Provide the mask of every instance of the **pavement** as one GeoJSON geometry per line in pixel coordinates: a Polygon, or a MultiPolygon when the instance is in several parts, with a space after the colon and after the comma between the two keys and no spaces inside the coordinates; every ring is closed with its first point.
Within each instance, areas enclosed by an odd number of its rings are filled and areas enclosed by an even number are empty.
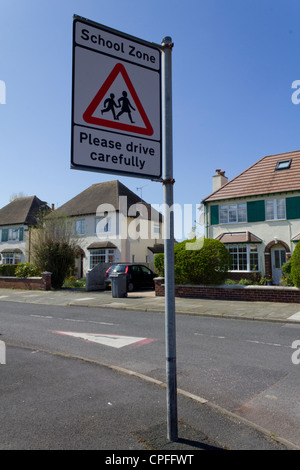
{"type": "MultiPolygon", "coordinates": [[[[0,301],[6,301],[21,302],[50,305],[95,307],[104,308],[111,308],[135,310],[158,312],[165,312],[165,297],[156,297],[154,291],[144,291],[129,293],[123,298],[113,298],[111,291],[86,291],[82,289],[68,289],[45,291],[33,291],[13,289],[0,289],[0,301]]],[[[279,322],[300,323],[300,304],[294,303],[228,301],[218,300],[176,298],[175,303],[176,313],[194,315],[214,316],[235,319],[257,320],[279,322]]]]}
{"type": "MultiPolygon", "coordinates": [[[[145,450],[149,451],[136,466],[140,466],[152,457],[151,464],[156,463],[158,452],[194,455],[191,463],[195,463],[199,450],[300,450],[294,444],[272,434],[272,432],[200,398],[178,390],[178,439],[171,443],[167,438],[166,409],[166,384],[116,367],[108,367],[94,361],[88,361],[59,354],[8,345],[6,365],[0,365],[0,414],[1,418],[0,437],[0,449],[90,449],[112,451],[115,459],[124,454],[116,452],[127,450],[126,456],[135,455],[135,451],[145,450]]],[[[80,306],[164,312],[164,298],[155,296],[152,291],[129,293],[127,298],[112,298],[112,292],[87,292],[83,290],[32,291],[0,289],[0,301],[33,303],[43,305],[80,306]]],[[[227,301],[196,299],[176,299],[176,312],[181,314],[212,316],[263,321],[300,323],[300,304],[227,301]]]]}

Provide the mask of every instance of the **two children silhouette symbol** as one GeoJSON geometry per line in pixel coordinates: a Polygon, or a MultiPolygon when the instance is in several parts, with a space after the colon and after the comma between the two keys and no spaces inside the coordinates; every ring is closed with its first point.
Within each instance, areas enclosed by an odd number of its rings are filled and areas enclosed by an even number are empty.
{"type": "Polygon", "coordinates": [[[101,110],[101,114],[111,111],[113,115],[114,120],[119,120],[119,117],[124,113],[128,114],[131,123],[135,123],[134,122],[131,115],[131,110],[135,111],[135,109],[131,104],[127,96],[127,92],[123,91],[121,96],[118,100],[118,104],[116,104],[115,100],[115,96],[112,92],[109,99],[108,97],[104,102],[104,109],[101,110]],[[116,114],[115,108],[121,108],[120,113],[116,114]]]}

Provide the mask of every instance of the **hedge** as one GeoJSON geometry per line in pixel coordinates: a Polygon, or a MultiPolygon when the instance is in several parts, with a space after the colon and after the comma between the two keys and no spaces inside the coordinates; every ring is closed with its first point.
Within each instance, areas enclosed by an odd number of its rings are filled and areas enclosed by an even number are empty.
{"type": "Polygon", "coordinates": [[[0,276],[15,276],[15,272],[18,265],[10,264],[1,264],[0,267],[0,276]]]}
{"type": "Polygon", "coordinates": [[[300,241],[296,246],[294,250],[293,254],[291,258],[291,268],[290,277],[293,283],[296,287],[300,288],[300,241]]]}
{"type": "MultiPolygon", "coordinates": [[[[227,276],[228,269],[231,261],[231,257],[225,246],[219,240],[211,239],[204,239],[200,246],[203,248],[195,249],[188,249],[193,240],[187,240],[175,245],[174,250],[175,282],[178,284],[220,284],[224,282],[227,276]]],[[[164,254],[155,255],[154,261],[157,271],[160,276],[164,276],[164,254]]]]}

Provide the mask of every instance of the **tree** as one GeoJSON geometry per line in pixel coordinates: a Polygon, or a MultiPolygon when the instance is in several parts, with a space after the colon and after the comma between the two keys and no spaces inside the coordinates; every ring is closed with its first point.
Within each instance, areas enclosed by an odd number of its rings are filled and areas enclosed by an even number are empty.
{"type": "Polygon", "coordinates": [[[22,192],[16,193],[12,193],[9,198],[9,202],[11,202],[18,198],[22,198],[27,197],[27,195],[21,191],[22,192]]]}
{"type": "Polygon", "coordinates": [[[61,288],[65,279],[71,272],[74,268],[75,261],[77,253],[78,239],[74,234],[74,223],[71,219],[64,217],[60,217],[54,213],[48,214],[41,214],[38,219],[38,223],[33,237],[32,248],[34,263],[37,268],[42,271],[47,271],[52,273],[52,287],[57,288],[61,288]]]}

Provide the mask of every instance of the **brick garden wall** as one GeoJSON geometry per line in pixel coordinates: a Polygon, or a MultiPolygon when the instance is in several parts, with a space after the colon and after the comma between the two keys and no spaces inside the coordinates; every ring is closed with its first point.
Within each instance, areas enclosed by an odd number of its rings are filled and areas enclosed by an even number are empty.
{"type": "MultiPolygon", "coordinates": [[[[300,303],[300,289],[293,287],[269,286],[235,286],[229,285],[223,286],[187,285],[175,285],[175,297],[223,300],[251,301],[268,302],[300,303]]],[[[156,296],[164,296],[164,278],[155,278],[155,290],[156,296]]]]}
{"type": "Polygon", "coordinates": [[[51,290],[51,273],[42,273],[41,277],[24,278],[12,277],[8,277],[0,276],[0,288],[22,289],[33,290],[51,290]]]}

